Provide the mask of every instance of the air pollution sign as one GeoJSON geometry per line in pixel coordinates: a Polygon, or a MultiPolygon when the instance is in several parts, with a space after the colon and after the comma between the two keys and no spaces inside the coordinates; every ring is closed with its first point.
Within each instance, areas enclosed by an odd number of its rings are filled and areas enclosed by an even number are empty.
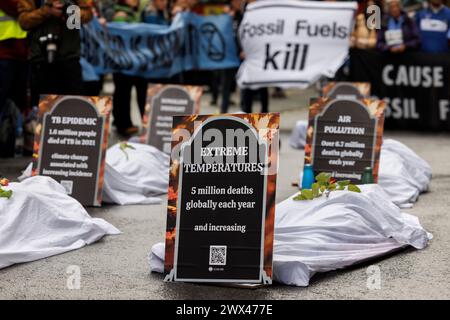
{"type": "Polygon", "coordinates": [[[242,115],[192,116],[174,117],[172,153],[169,190],[165,264],[166,281],[208,282],[223,283],[270,284],[272,276],[272,257],[276,180],[278,157],[278,140],[279,114],[248,114],[242,115]]]}
{"type": "Polygon", "coordinates": [[[292,87],[305,88],[323,76],[332,77],[347,57],[352,29],[354,12],[357,6],[356,2],[322,2],[281,0],[259,1],[249,4],[240,27],[239,35],[245,57],[238,74],[238,84],[242,87],[255,88],[269,86],[292,87]]]}
{"type": "Polygon", "coordinates": [[[172,128],[172,116],[199,114],[201,98],[203,90],[202,87],[196,86],[167,85],[157,84],[150,84],[148,88],[146,110],[143,119],[144,132],[141,138],[142,142],[153,146],[167,154],[171,154],[172,128]]]}
{"type": "Polygon", "coordinates": [[[364,100],[320,98],[311,104],[309,116],[309,125],[307,133],[307,143],[305,147],[305,164],[311,164],[315,173],[326,172],[331,173],[333,177],[339,180],[349,180],[353,183],[362,184],[362,178],[365,168],[370,167],[373,173],[375,184],[378,177],[379,159],[382,141],[385,105],[383,101],[366,99],[364,100]]]}
{"type": "Polygon", "coordinates": [[[36,129],[35,140],[35,158],[33,174],[52,177],[64,187],[67,193],[86,206],[100,206],[102,199],[103,176],[105,163],[105,154],[107,146],[109,126],[109,116],[111,108],[111,99],[106,97],[95,97],[61,96],[49,95],[42,98],[39,105],[40,111],[40,123],[36,129]]]}
{"type": "Polygon", "coordinates": [[[362,99],[370,97],[371,87],[370,83],[366,82],[329,82],[322,88],[321,93],[322,97],[346,99],[362,99]]]}

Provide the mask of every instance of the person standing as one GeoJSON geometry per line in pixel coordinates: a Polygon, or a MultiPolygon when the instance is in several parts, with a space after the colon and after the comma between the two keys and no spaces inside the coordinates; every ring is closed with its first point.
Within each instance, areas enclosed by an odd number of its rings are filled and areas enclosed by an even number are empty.
{"type": "MultiPolygon", "coordinates": [[[[131,76],[117,72],[113,74],[113,80],[115,89],[113,96],[113,111],[114,123],[119,134],[123,136],[128,137],[138,133],[138,127],[134,126],[131,119],[131,97],[132,87],[136,88],[138,108],[142,116],[145,111],[147,84],[147,79],[137,76],[131,76]]],[[[140,19],[139,15],[140,1],[138,0],[119,0],[115,7],[115,13],[113,18],[113,22],[132,23],[138,23],[140,19]]]]}
{"type": "Polygon", "coordinates": [[[402,53],[411,50],[417,50],[420,46],[421,39],[420,38],[419,31],[415,23],[402,9],[402,5],[400,0],[388,0],[388,13],[382,22],[381,30],[378,31],[377,38],[377,47],[381,52],[402,53]]]}
{"type": "Polygon", "coordinates": [[[142,22],[152,24],[169,26],[170,22],[170,15],[168,9],[168,0],[152,0],[142,12],[141,18],[142,22]]]}
{"type": "MultiPolygon", "coordinates": [[[[261,87],[263,88],[255,89],[245,88],[241,89],[241,111],[247,113],[251,113],[253,104],[255,97],[259,97],[261,105],[261,113],[267,113],[269,108],[269,93],[267,87],[261,87]]],[[[245,4],[244,11],[247,5],[257,0],[247,0],[245,4]]],[[[245,55],[243,51],[241,51],[241,59],[245,59],[245,55]]]]}
{"type": "Polygon", "coordinates": [[[0,157],[13,157],[15,153],[16,128],[11,118],[12,112],[17,114],[18,110],[11,110],[13,105],[7,104],[7,100],[12,101],[19,109],[24,110],[26,106],[27,88],[27,79],[28,71],[27,62],[28,52],[26,40],[27,33],[20,26],[17,20],[19,13],[17,9],[18,4],[18,0],[2,0],[0,3],[0,157]]]}
{"type": "Polygon", "coordinates": [[[444,5],[444,0],[428,0],[428,7],[417,13],[416,18],[416,22],[419,28],[422,40],[421,51],[429,53],[448,53],[450,46],[450,8],[444,5]]]}
{"type": "MultiPolygon", "coordinates": [[[[80,62],[80,30],[76,28],[69,28],[67,22],[67,12],[63,12],[65,7],[60,0],[19,0],[18,10],[19,14],[18,20],[21,27],[28,32],[28,37],[30,49],[32,105],[36,106],[39,102],[39,94],[45,94],[76,95],[82,93],[82,76],[80,62]]],[[[89,0],[73,0],[80,7],[80,16],[82,24],[89,22],[93,16],[91,4],[89,0]]]]}

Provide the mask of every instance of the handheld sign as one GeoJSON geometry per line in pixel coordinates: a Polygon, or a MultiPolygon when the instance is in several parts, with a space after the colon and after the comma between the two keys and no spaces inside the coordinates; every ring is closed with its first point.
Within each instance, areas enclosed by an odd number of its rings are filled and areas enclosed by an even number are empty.
{"type": "Polygon", "coordinates": [[[321,96],[324,97],[338,99],[360,99],[369,98],[371,93],[371,87],[370,83],[366,82],[329,82],[322,88],[322,92],[321,96]]]}
{"type": "Polygon", "coordinates": [[[334,99],[320,98],[310,105],[309,114],[309,124],[307,134],[307,143],[305,147],[305,164],[312,164],[316,176],[319,172],[327,172],[339,180],[348,180],[356,184],[361,184],[364,171],[369,166],[372,170],[375,184],[378,177],[379,158],[381,149],[383,130],[385,105],[383,101],[377,100],[334,99]]]}
{"type": "Polygon", "coordinates": [[[166,281],[209,282],[219,283],[270,284],[272,276],[272,258],[276,179],[278,159],[278,143],[279,114],[219,115],[174,117],[171,165],[169,188],[165,262],[166,281]]]}
{"type": "Polygon", "coordinates": [[[143,118],[144,133],[141,139],[142,142],[153,146],[167,154],[171,153],[172,121],[172,117],[178,115],[187,115],[199,113],[200,107],[200,101],[202,94],[202,87],[192,86],[150,84],[148,88],[147,95],[146,111],[143,118]]]}
{"type": "Polygon", "coordinates": [[[102,199],[103,178],[105,162],[105,154],[107,146],[109,127],[109,116],[111,108],[111,99],[107,97],[89,97],[48,95],[41,99],[39,106],[39,114],[40,122],[36,129],[35,138],[35,158],[33,174],[52,177],[65,188],[67,193],[79,201],[83,206],[100,206],[102,199]]]}

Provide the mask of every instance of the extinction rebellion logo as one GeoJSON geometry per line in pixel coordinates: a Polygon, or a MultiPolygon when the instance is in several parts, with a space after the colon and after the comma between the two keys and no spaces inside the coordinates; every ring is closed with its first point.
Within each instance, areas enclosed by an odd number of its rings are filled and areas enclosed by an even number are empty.
{"type": "Polygon", "coordinates": [[[224,38],[217,26],[212,23],[208,22],[201,25],[200,30],[202,42],[201,47],[206,53],[209,59],[219,62],[224,60],[225,58],[226,47],[226,43],[224,38]]]}

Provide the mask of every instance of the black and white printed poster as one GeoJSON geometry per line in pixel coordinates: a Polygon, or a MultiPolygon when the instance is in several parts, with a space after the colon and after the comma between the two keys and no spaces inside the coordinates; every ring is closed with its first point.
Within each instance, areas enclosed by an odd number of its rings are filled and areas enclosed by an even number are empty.
{"type": "Polygon", "coordinates": [[[240,67],[237,77],[238,86],[246,88],[258,88],[272,86],[306,88],[317,81],[322,77],[332,77],[344,62],[348,54],[350,39],[353,28],[353,19],[357,6],[356,1],[350,2],[277,0],[253,1],[246,8],[244,16],[239,28],[238,34],[245,58],[240,67]]]}
{"type": "Polygon", "coordinates": [[[385,126],[387,129],[433,131],[450,131],[450,54],[433,54],[418,52],[407,52],[401,55],[385,54],[372,50],[366,50],[352,49],[350,56],[350,81],[367,81],[371,83],[372,95],[385,100],[386,104],[386,110],[385,114],[386,120],[385,126]]]}
{"type": "Polygon", "coordinates": [[[338,99],[362,99],[370,97],[370,83],[366,82],[329,82],[322,88],[321,92],[321,96],[324,97],[338,99]]]}
{"type": "Polygon", "coordinates": [[[311,103],[309,115],[309,124],[305,149],[305,164],[311,164],[316,175],[322,172],[330,173],[338,180],[349,180],[355,184],[361,184],[364,171],[367,167],[371,167],[376,183],[378,177],[379,159],[383,133],[384,111],[385,105],[383,101],[366,99],[365,100],[320,98],[311,103]]]}
{"type": "Polygon", "coordinates": [[[146,111],[143,117],[144,134],[141,137],[141,142],[148,144],[155,147],[166,154],[170,154],[171,150],[172,130],[172,116],[197,114],[200,109],[200,100],[203,92],[202,87],[196,86],[190,86],[154,84],[150,84],[147,91],[147,96],[146,111]]]}
{"type": "Polygon", "coordinates": [[[196,128],[189,139],[180,144],[174,143],[173,147],[180,149],[180,156],[178,160],[172,160],[169,194],[167,231],[166,236],[166,280],[171,281],[264,284],[271,284],[272,264],[273,224],[275,197],[276,170],[278,150],[278,114],[250,114],[244,115],[199,116],[194,119],[190,117],[174,117],[174,139],[181,128],[188,130],[196,128]],[[258,126],[259,122],[266,127],[258,126]]]}
{"type": "Polygon", "coordinates": [[[36,129],[35,142],[35,158],[33,174],[52,177],[63,186],[68,194],[76,199],[85,206],[100,206],[102,201],[102,192],[105,161],[105,154],[107,146],[109,127],[109,116],[111,108],[111,99],[107,97],[96,97],[62,96],[49,95],[42,98],[39,105],[40,109],[40,123],[36,129]]]}

